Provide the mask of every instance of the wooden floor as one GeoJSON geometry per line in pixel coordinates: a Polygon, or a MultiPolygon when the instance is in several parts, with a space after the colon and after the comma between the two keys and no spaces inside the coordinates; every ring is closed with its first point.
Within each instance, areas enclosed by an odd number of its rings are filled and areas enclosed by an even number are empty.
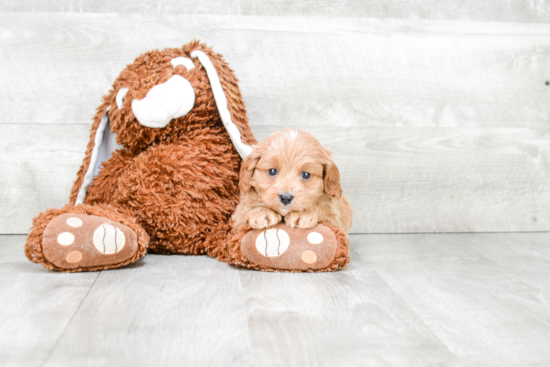
{"type": "Polygon", "coordinates": [[[328,274],[275,274],[240,270],[206,257],[166,256],[150,255],[136,264],[123,269],[93,273],[67,274],[52,272],[27,261],[23,254],[24,235],[0,236],[0,366],[7,366],[381,366],[549,366],[550,360],[550,233],[510,233],[506,234],[431,234],[351,235],[352,262],[344,271],[328,274]]]}

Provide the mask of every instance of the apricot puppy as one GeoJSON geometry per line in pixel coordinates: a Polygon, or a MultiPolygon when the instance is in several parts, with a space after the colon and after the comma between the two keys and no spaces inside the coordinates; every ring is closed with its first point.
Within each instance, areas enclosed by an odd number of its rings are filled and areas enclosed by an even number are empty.
{"type": "Polygon", "coordinates": [[[348,200],[343,194],[340,184],[340,177],[338,169],[330,157],[331,153],[322,147],[318,140],[308,133],[291,129],[285,129],[268,137],[261,143],[254,146],[251,154],[242,162],[239,182],[240,194],[240,201],[232,217],[236,230],[247,224],[254,229],[268,228],[284,220],[287,225],[304,229],[313,227],[319,222],[326,222],[348,233],[352,224],[352,209],[348,200]]]}

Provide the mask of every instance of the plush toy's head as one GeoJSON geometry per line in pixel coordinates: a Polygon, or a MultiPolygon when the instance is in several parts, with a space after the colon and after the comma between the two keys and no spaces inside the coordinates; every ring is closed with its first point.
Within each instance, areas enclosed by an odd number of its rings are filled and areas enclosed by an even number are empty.
{"type": "Polygon", "coordinates": [[[179,48],[149,51],[141,55],[121,72],[113,84],[113,89],[105,96],[97,111],[92,128],[92,136],[84,162],[79,173],[71,194],[71,202],[78,204],[84,199],[86,188],[99,171],[101,163],[110,157],[112,151],[122,148],[136,155],[152,144],[176,141],[184,135],[193,134],[202,129],[215,128],[226,130],[236,150],[242,158],[247,156],[256,142],[249,128],[244,104],[234,74],[222,57],[203,44],[194,41],[179,48]]]}
{"type": "MultiPolygon", "coordinates": [[[[231,71],[220,55],[215,54],[211,49],[196,41],[179,48],[149,51],[141,55],[123,70],[113,84],[113,89],[104,98],[104,109],[109,108],[108,115],[112,132],[117,134],[117,142],[132,151],[139,151],[153,143],[175,138],[179,135],[194,129],[220,125],[220,115],[227,110],[231,115],[233,123],[238,127],[242,119],[235,107],[242,103],[242,98],[235,83],[236,79],[231,71]],[[220,96],[216,96],[216,87],[225,90],[228,102],[218,100],[220,96]]],[[[250,145],[245,136],[244,143],[250,145]]]]}

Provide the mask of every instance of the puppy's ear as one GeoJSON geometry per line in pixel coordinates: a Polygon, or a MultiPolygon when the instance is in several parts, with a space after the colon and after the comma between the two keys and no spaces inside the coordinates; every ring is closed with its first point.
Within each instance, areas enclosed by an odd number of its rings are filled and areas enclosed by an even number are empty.
{"type": "Polygon", "coordinates": [[[330,153],[331,152],[327,151],[328,157],[324,164],[324,189],[326,193],[335,197],[339,199],[342,195],[342,190],[340,184],[340,176],[338,168],[330,158],[330,153]]]}
{"type": "Polygon", "coordinates": [[[258,146],[253,146],[253,150],[242,162],[241,166],[239,183],[239,187],[241,194],[247,194],[251,187],[251,180],[253,173],[260,158],[260,152],[258,146]]]}

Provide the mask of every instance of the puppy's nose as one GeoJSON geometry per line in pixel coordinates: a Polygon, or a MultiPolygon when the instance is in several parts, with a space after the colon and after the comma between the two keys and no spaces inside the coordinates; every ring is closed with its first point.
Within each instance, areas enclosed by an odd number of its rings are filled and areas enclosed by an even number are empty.
{"type": "Polygon", "coordinates": [[[287,205],[291,203],[294,197],[293,196],[293,195],[286,193],[282,194],[280,194],[279,197],[280,201],[283,205],[287,205]]]}

